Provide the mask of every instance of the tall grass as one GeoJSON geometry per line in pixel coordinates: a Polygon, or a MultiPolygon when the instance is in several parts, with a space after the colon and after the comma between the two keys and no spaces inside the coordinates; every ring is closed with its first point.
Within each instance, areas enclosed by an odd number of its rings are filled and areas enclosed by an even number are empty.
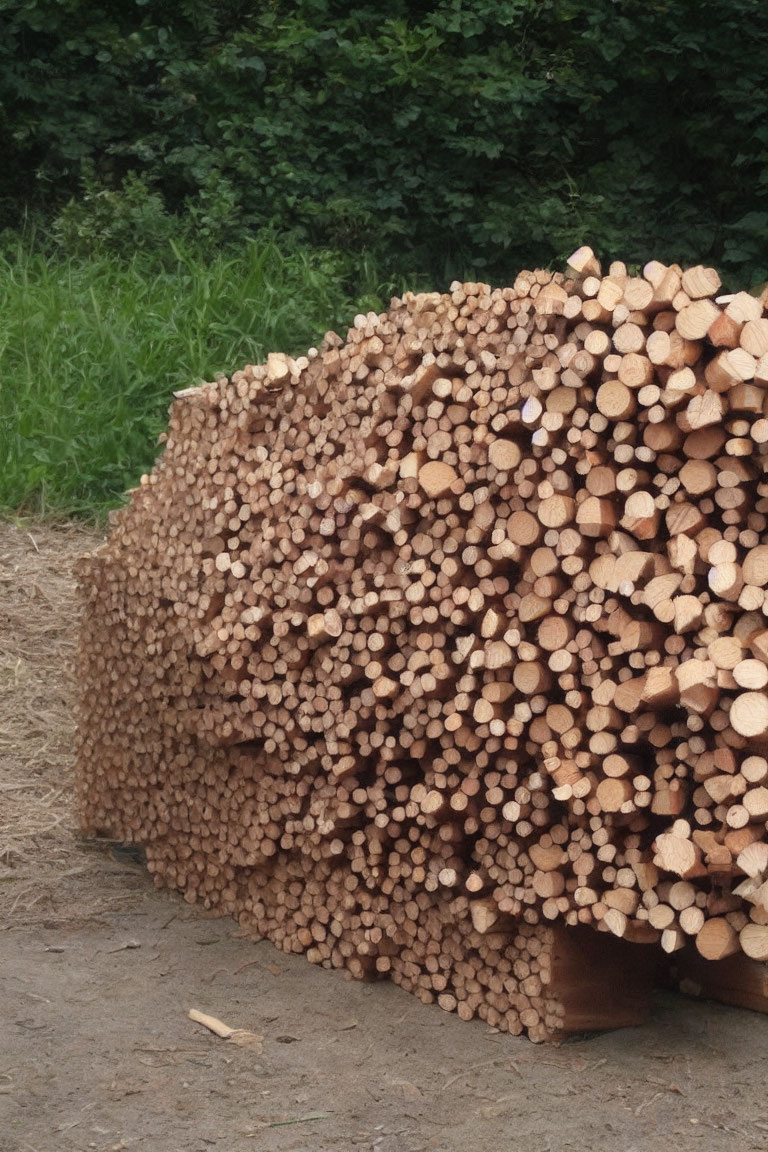
{"type": "Polygon", "coordinates": [[[392,286],[379,287],[373,269],[362,260],[354,270],[334,254],[284,250],[273,240],[249,240],[237,254],[212,256],[175,244],[162,253],[138,253],[130,260],[106,253],[85,258],[48,255],[23,242],[0,254],[0,510],[100,518],[155,460],[157,435],[165,424],[172,391],[262,359],[270,349],[298,353],[318,341],[329,327],[345,328],[357,310],[382,307],[392,286]]]}

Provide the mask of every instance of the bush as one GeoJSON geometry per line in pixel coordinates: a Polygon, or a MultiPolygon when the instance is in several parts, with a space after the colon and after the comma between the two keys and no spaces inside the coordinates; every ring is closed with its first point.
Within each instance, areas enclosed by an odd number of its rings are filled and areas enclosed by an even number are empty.
{"type": "Polygon", "coordinates": [[[163,212],[182,214],[218,245],[247,230],[276,227],[305,243],[374,250],[391,264],[422,264],[443,281],[458,271],[503,278],[524,265],[553,262],[585,240],[612,257],[714,262],[741,284],[766,277],[768,91],[763,83],[768,8],[759,0],[645,3],[641,0],[397,0],[353,6],[334,0],[266,0],[256,6],[235,0],[129,0],[117,5],[76,0],[10,0],[4,7],[5,36],[0,44],[0,97],[6,161],[0,183],[6,225],[18,222],[20,186],[33,213],[75,201],[60,217],[59,230],[121,244],[120,228],[103,220],[119,201],[122,220],[138,212],[138,234],[163,233],[163,212]]]}

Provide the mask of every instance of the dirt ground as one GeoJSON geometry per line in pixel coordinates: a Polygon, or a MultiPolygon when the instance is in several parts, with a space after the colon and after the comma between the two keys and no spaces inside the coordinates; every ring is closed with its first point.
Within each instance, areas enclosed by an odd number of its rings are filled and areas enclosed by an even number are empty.
{"type": "Polygon", "coordinates": [[[319,1152],[352,1149],[375,1152],[565,1152],[657,1152],[662,1142],[683,1151],[768,1149],[768,1110],[765,1090],[768,1017],[660,993],[647,1026],[573,1041],[558,1048],[541,1048],[423,1005],[391,984],[362,985],[241,937],[234,921],[206,919],[177,896],[156,892],[144,870],[120,852],[78,842],[72,814],[72,735],[70,669],[77,618],[70,564],[97,539],[78,528],[4,524],[0,526],[0,1152],[142,1151],[151,1152],[319,1152]],[[187,1018],[193,1007],[263,1037],[261,1049],[218,1038],[187,1018]]]}

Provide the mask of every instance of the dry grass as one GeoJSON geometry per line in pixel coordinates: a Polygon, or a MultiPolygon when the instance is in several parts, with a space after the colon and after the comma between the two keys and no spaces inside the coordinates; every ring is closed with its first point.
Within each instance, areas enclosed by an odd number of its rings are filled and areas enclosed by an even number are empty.
{"type": "Polygon", "coordinates": [[[0,523],[0,919],[7,927],[35,919],[50,920],[88,917],[121,899],[121,884],[126,898],[135,895],[135,885],[125,882],[132,870],[78,839],[74,808],[73,757],[74,726],[72,669],[79,609],[71,567],[80,554],[98,545],[101,538],[75,524],[55,526],[0,523]]]}

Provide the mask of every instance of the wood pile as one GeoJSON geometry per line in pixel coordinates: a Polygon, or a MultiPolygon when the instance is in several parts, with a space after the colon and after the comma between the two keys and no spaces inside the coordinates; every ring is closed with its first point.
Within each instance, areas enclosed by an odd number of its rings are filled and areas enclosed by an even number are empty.
{"type": "Polygon", "coordinates": [[[706,961],[738,953],[768,959],[768,479],[768,320],[762,299],[744,292],[722,296],[716,271],[648,263],[637,276],[616,262],[605,273],[587,248],[572,255],[566,275],[524,271],[509,288],[454,283],[449,293],[407,294],[385,313],[357,316],[345,342],[334,334],[297,360],[282,354],[177,397],[161,457],[116,517],[107,545],[81,562],[79,577],[87,605],[80,649],[79,770],[82,822],[87,830],[143,844],[157,882],[183,891],[188,901],[234,915],[256,935],[357,977],[389,976],[427,1002],[539,1039],[587,1017],[553,967],[564,928],[582,926],[675,953],[690,941],[706,961]]]}

